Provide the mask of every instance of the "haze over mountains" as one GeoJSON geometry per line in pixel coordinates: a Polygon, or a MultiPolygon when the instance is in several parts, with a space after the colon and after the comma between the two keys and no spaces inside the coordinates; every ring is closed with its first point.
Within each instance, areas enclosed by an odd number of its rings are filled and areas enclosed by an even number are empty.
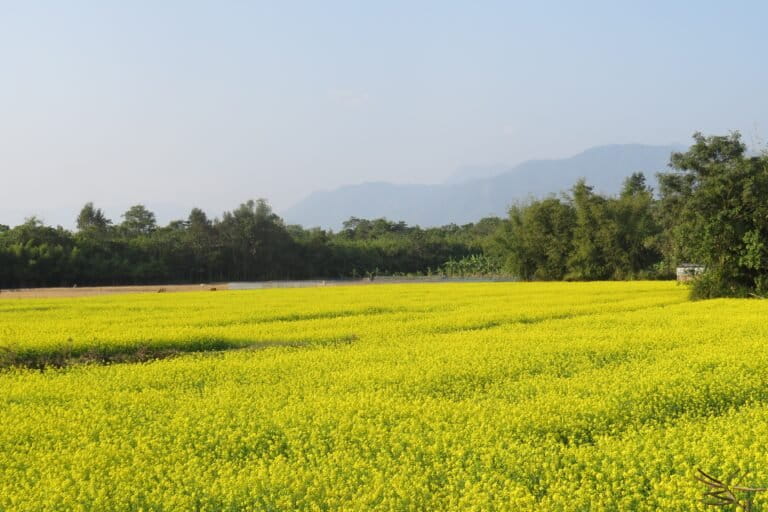
{"type": "Polygon", "coordinates": [[[315,192],[282,213],[287,223],[338,229],[349,217],[370,218],[383,217],[426,227],[452,223],[461,224],[473,222],[490,215],[505,216],[510,203],[532,197],[539,197],[567,190],[582,176],[599,192],[611,194],[618,192],[624,179],[633,172],[643,171],[651,184],[655,184],[655,173],[666,170],[671,152],[685,150],[683,146],[668,145],[662,146],[625,144],[594,147],[569,158],[548,160],[530,160],[515,166],[492,165],[462,167],[442,184],[421,185],[375,182],[344,186],[333,190],[315,192]]]}

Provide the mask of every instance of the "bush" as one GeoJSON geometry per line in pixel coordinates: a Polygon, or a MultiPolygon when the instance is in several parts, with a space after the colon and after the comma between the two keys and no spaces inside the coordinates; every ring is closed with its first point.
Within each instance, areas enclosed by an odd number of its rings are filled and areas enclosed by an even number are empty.
{"type": "Polygon", "coordinates": [[[714,269],[705,272],[693,280],[691,287],[691,298],[695,300],[700,300],[721,297],[746,297],[753,295],[751,287],[745,285],[735,284],[733,280],[729,279],[720,271],[714,269]]]}

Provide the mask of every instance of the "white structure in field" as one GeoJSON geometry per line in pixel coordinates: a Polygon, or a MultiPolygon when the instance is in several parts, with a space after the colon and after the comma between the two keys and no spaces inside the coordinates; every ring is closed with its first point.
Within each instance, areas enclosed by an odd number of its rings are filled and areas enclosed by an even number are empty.
{"type": "Polygon", "coordinates": [[[700,275],[705,271],[705,267],[699,264],[683,263],[677,267],[676,272],[677,281],[684,282],[691,281],[696,277],[700,275]]]}

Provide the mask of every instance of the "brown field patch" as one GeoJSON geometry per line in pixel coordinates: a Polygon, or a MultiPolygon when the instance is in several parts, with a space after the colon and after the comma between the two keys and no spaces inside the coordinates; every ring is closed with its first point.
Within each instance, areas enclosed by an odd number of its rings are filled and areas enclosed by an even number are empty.
{"type": "Polygon", "coordinates": [[[81,297],[116,294],[143,293],[167,293],[198,291],[227,290],[227,283],[216,283],[212,284],[182,285],[158,285],[124,286],[82,287],[33,288],[23,289],[0,289],[0,299],[45,298],[58,298],[81,297]]]}

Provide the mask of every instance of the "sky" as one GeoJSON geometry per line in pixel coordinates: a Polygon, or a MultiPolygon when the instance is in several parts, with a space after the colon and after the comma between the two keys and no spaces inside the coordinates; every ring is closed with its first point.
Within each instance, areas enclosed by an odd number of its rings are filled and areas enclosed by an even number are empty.
{"type": "Polygon", "coordinates": [[[187,0],[77,1],[0,0],[0,224],[14,225],[35,214],[50,224],[71,227],[82,204],[91,200],[115,221],[131,204],[144,203],[157,212],[159,222],[186,217],[192,207],[201,207],[214,217],[251,198],[267,198],[278,213],[314,191],[362,182],[439,183],[465,165],[513,164],[532,158],[563,158],[593,146],[613,143],[686,144],[695,131],[716,135],[739,129],[747,143],[758,146],[768,137],[768,68],[763,64],[768,46],[768,2],[676,1],[619,2],[409,1],[384,2],[187,0]]]}

